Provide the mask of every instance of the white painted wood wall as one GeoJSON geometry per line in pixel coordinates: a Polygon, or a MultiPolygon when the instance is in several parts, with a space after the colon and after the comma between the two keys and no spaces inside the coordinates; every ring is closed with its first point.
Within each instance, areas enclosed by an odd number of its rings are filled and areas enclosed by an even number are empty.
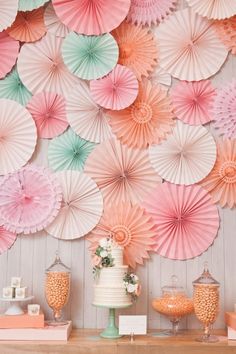
{"type": "MultiPolygon", "coordinates": [[[[93,285],[92,268],[90,262],[90,257],[85,240],[64,241],[58,240],[42,232],[31,236],[20,236],[12,248],[6,253],[0,256],[0,289],[9,283],[11,276],[22,276],[24,284],[35,297],[34,303],[40,303],[47,317],[51,316],[51,311],[47,305],[44,296],[44,271],[53,262],[56,250],[59,249],[61,257],[64,263],[71,267],[72,273],[72,284],[70,300],[65,309],[65,317],[72,319],[74,327],[95,328],[103,328],[106,324],[106,310],[97,309],[91,305],[93,297],[93,285]]],[[[172,261],[152,254],[151,259],[143,266],[138,267],[137,272],[141,279],[142,285],[142,294],[137,303],[130,309],[122,311],[122,313],[147,314],[150,328],[169,328],[169,322],[152,310],[151,301],[154,297],[158,297],[161,292],[161,287],[169,283],[171,274],[176,274],[184,287],[186,287],[190,296],[192,292],[192,281],[196,279],[202,271],[204,261],[208,261],[210,269],[213,275],[221,284],[221,312],[214,326],[220,328],[224,327],[224,311],[233,311],[233,306],[236,301],[236,280],[235,276],[236,262],[236,210],[220,209],[221,226],[217,237],[212,247],[200,257],[186,261],[172,261]]],[[[215,88],[223,85],[236,76],[236,57],[230,56],[221,71],[212,79],[215,88]]],[[[47,156],[48,140],[40,140],[32,162],[47,166],[47,156]]],[[[199,328],[200,324],[193,315],[182,321],[182,327],[199,328]]],[[[4,311],[5,305],[0,302],[0,312],[4,311]]],[[[215,132],[211,129],[212,133],[216,136],[215,132]]]]}

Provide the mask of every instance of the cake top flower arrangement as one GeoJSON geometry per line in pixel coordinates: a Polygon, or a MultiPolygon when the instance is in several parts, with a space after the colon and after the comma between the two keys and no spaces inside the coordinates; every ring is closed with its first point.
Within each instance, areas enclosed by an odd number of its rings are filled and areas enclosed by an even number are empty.
{"type": "Polygon", "coordinates": [[[94,278],[95,278],[99,275],[100,271],[103,267],[113,267],[114,265],[114,259],[112,256],[112,244],[113,242],[111,238],[104,238],[99,241],[99,245],[96,249],[92,259],[93,269],[94,278]]]}

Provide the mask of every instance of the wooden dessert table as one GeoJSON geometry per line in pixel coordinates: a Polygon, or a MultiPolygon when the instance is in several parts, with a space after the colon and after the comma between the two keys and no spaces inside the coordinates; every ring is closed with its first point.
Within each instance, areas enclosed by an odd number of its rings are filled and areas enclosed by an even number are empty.
{"type": "Polygon", "coordinates": [[[98,337],[99,331],[95,330],[78,329],[73,331],[68,342],[60,342],[56,341],[46,342],[28,342],[22,341],[12,342],[0,341],[0,354],[40,354],[44,353],[63,354],[236,354],[236,341],[228,341],[224,330],[217,330],[213,332],[221,337],[218,343],[206,344],[196,342],[195,338],[199,335],[199,331],[189,331],[184,334],[177,337],[154,337],[155,332],[151,332],[146,336],[137,336],[132,344],[129,337],[124,337],[114,340],[103,339],[98,337]]]}

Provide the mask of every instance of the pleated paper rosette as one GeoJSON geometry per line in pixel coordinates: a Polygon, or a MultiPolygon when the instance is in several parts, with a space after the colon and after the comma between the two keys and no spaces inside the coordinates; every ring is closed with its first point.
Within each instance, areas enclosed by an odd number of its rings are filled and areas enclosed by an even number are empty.
{"type": "Polygon", "coordinates": [[[15,171],[24,165],[25,165],[32,155],[34,151],[37,137],[35,124],[29,112],[20,104],[11,100],[5,99],[0,99],[0,175],[9,173],[15,171]]]}
{"type": "Polygon", "coordinates": [[[204,189],[197,185],[189,186],[185,186],[163,183],[155,189],[143,204],[147,212],[151,215],[157,226],[157,234],[156,241],[158,246],[157,253],[166,258],[183,260],[192,258],[198,256],[208,249],[210,245],[214,242],[219,226],[219,217],[217,208],[213,203],[209,194],[204,189]]]}
{"type": "Polygon", "coordinates": [[[67,26],[63,24],[57,16],[53,7],[52,3],[50,2],[47,6],[45,10],[44,17],[44,21],[48,32],[49,32],[56,36],[64,38],[69,32],[70,31],[67,26]]]}
{"type": "Polygon", "coordinates": [[[219,38],[226,46],[231,52],[234,55],[236,55],[236,39],[235,41],[236,35],[236,15],[232,17],[227,19],[221,20],[215,20],[213,24],[213,27],[216,32],[216,33],[219,38]]]}
{"type": "Polygon", "coordinates": [[[130,201],[134,204],[143,200],[144,198],[161,180],[150,164],[147,151],[143,150],[128,148],[115,139],[111,139],[96,146],[87,159],[85,165],[85,171],[97,184],[103,194],[105,205],[112,205],[115,203],[129,202],[130,201]]]}
{"type": "Polygon", "coordinates": [[[100,79],[91,81],[90,86],[91,94],[96,103],[105,108],[114,110],[118,110],[123,109],[129,106],[133,103],[136,98],[138,94],[138,82],[133,72],[129,69],[125,67],[118,64],[108,75],[100,79]]]}
{"type": "Polygon", "coordinates": [[[28,111],[30,112],[35,122],[37,129],[39,138],[53,138],[63,133],[67,128],[69,124],[67,120],[66,113],[66,109],[65,100],[63,96],[56,93],[50,92],[43,92],[34,95],[30,101],[27,106],[28,111]]]}
{"type": "Polygon", "coordinates": [[[173,105],[173,109],[176,116],[182,121],[191,125],[200,125],[205,124],[209,122],[213,119],[211,111],[213,104],[215,94],[215,90],[212,85],[210,80],[204,80],[196,82],[190,82],[184,81],[180,82],[174,86],[171,90],[171,97],[173,105]]]}
{"type": "Polygon", "coordinates": [[[225,46],[218,38],[210,22],[206,19],[193,12],[190,8],[187,8],[176,12],[158,26],[155,32],[159,45],[159,50],[160,66],[177,79],[191,81],[197,81],[206,79],[215,74],[221,67],[227,58],[228,52],[225,46]]]}
{"type": "Polygon", "coordinates": [[[59,180],[63,191],[63,198],[62,207],[56,219],[46,229],[47,232],[54,237],[66,240],[70,240],[82,237],[93,229],[99,221],[103,211],[103,201],[102,196],[95,182],[87,175],[77,171],[62,171],[55,174],[59,180]]]}
{"type": "Polygon", "coordinates": [[[78,83],[78,78],[70,73],[63,61],[61,54],[61,47],[63,39],[47,33],[42,39],[34,43],[26,43],[21,49],[18,59],[17,67],[21,79],[23,83],[28,89],[30,91],[35,94],[43,91],[47,91],[65,95],[78,83]]]}
{"type": "Polygon", "coordinates": [[[114,1],[106,0],[101,1],[101,0],[96,1],[86,0],[81,1],[61,0],[53,0],[52,3],[54,7],[56,14],[65,25],[72,30],[78,33],[88,35],[98,35],[109,32],[118,26],[125,18],[128,12],[130,5],[130,0],[118,0],[114,1]]]}
{"type": "Polygon", "coordinates": [[[178,120],[172,134],[168,136],[167,140],[158,145],[154,145],[149,148],[150,161],[157,172],[163,179],[171,183],[188,185],[196,183],[200,181],[209,174],[214,165],[216,158],[216,145],[213,136],[209,133],[207,129],[201,126],[191,126],[184,124],[178,120]]]}
{"type": "Polygon", "coordinates": [[[0,225],[0,255],[7,251],[7,250],[11,248],[16,240],[17,236],[16,234],[8,231],[3,227],[5,226],[0,225]]]}
{"type": "Polygon", "coordinates": [[[87,80],[97,79],[102,77],[109,73],[115,66],[117,62],[118,58],[118,47],[116,42],[112,35],[108,33],[103,35],[97,36],[91,36],[79,35],[74,32],[70,32],[66,37],[63,43],[62,48],[62,54],[64,62],[70,71],[70,72],[74,74],[80,78],[87,80]]]}
{"type": "Polygon", "coordinates": [[[0,0],[0,12],[1,16],[0,21],[0,32],[4,30],[12,24],[17,14],[18,4],[18,0],[0,0]]]}
{"type": "Polygon", "coordinates": [[[97,143],[110,139],[113,135],[111,131],[111,128],[108,122],[109,117],[105,110],[99,106],[95,103],[91,96],[90,90],[88,86],[85,82],[81,82],[77,85],[76,85],[67,98],[66,106],[67,116],[70,125],[75,132],[77,134],[82,138],[89,141],[97,143]]]}
{"type": "Polygon", "coordinates": [[[233,0],[186,0],[188,4],[194,11],[200,15],[208,18],[209,19],[222,19],[229,18],[236,14],[236,2],[233,0]]]}
{"type": "Polygon", "coordinates": [[[49,0],[18,0],[19,2],[19,11],[31,11],[40,7],[44,5],[49,0]]]}
{"type": "Polygon", "coordinates": [[[154,222],[151,217],[147,214],[143,208],[136,204],[132,206],[128,201],[127,203],[115,204],[114,207],[116,211],[114,214],[114,208],[105,208],[103,215],[100,221],[97,225],[86,238],[88,239],[91,244],[89,248],[94,253],[101,239],[110,237],[120,246],[124,248],[124,264],[128,265],[134,269],[137,264],[143,264],[145,259],[149,259],[149,252],[154,251],[156,247],[156,228],[154,222]]]}
{"type": "Polygon", "coordinates": [[[77,135],[70,129],[64,133],[60,136],[52,140],[49,146],[48,153],[49,166],[55,171],[68,170],[79,170],[79,171],[83,170],[85,162],[87,158],[94,148],[95,144],[85,140],[81,138],[77,135]]]}
{"type": "Polygon", "coordinates": [[[5,32],[1,32],[0,35],[0,51],[1,55],[0,60],[0,79],[5,77],[7,73],[9,73],[14,65],[16,61],[19,49],[19,42],[13,39],[5,32]]]}
{"type": "Polygon", "coordinates": [[[1,219],[6,229],[13,232],[27,234],[34,233],[43,229],[53,221],[60,209],[62,196],[61,188],[55,176],[44,168],[31,165],[27,165],[16,172],[8,175],[4,178],[0,186],[0,207],[1,219]]]}

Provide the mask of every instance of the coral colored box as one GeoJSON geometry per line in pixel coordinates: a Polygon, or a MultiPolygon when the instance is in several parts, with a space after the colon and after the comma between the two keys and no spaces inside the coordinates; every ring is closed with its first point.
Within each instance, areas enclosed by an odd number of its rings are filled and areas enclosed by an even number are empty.
{"type": "Polygon", "coordinates": [[[44,315],[41,311],[39,315],[31,316],[27,314],[29,313],[25,313],[21,315],[0,315],[0,328],[5,329],[27,328],[43,328],[44,326],[44,315]]]}
{"type": "Polygon", "coordinates": [[[227,326],[235,330],[236,330],[236,312],[226,312],[225,315],[225,322],[227,326]]]}

